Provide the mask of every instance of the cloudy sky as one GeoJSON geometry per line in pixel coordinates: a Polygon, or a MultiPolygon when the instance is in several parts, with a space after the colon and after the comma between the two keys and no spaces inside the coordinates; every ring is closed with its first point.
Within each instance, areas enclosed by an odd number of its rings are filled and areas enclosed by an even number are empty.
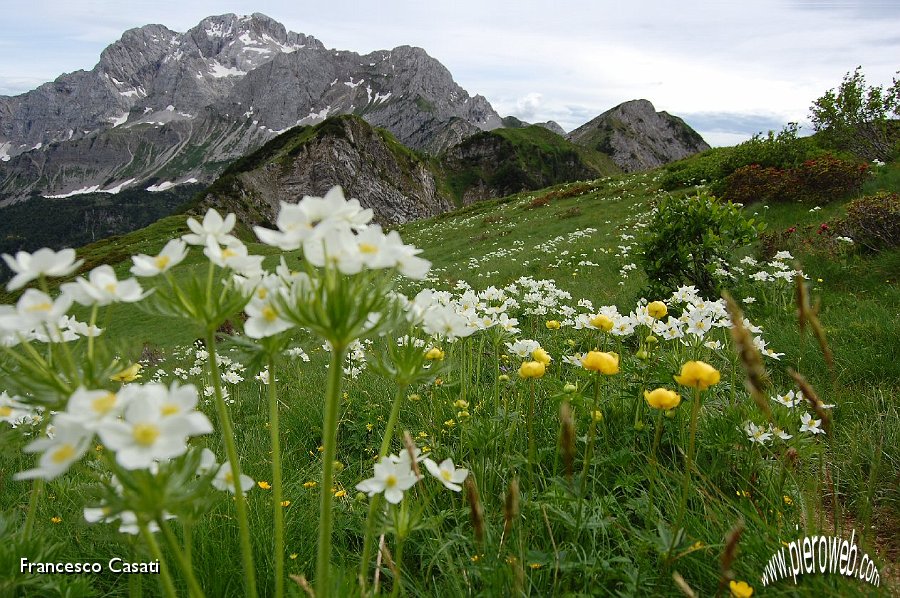
{"type": "Polygon", "coordinates": [[[791,121],[807,122],[810,103],[827,89],[837,86],[845,73],[861,65],[870,84],[888,84],[900,66],[900,0],[587,0],[567,1],[533,0],[459,0],[275,1],[255,0],[34,0],[12,2],[4,6],[0,29],[0,96],[22,93],[65,72],[94,67],[103,48],[120,37],[125,29],[156,22],[183,32],[211,14],[262,12],[286,25],[287,29],[315,36],[328,47],[365,52],[408,44],[422,47],[449,68],[457,82],[471,94],[483,94],[501,115],[511,114],[531,122],[554,119],[568,131],[623,101],[646,97],[659,109],[681,116],[714,145],[730,145],[791,121]]]}

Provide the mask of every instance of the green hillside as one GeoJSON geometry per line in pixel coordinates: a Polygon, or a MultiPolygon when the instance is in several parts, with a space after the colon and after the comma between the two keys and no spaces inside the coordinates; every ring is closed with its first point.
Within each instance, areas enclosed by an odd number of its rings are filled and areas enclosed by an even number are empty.
{"type": "Polygon", "coordinates": [[[518,128],[502,128],[476,134],[444,153],[440,158],[441,169],[455,200],[469,202],[483,197],[502,196],[521,191],[546,187],[551,185],[620,173],[619,169],[607,155],[571,143],[561,136],[537,125],[518,128]]]}
{"type": "MultiPolygon", "coordinates": [[[[818,415],[803,404],[791,410],[768,399],[773,421],[748,397],[739,358],[725,328],[714,328],[704,338],[722,345],[669,341],[645,328],[620,336],[560,322],[615,306],[622,315],[634,311],[648,284],[641,255],[660,201],[697,196],[699,189],[662,190],[666,170],[640,174],[608,176],[485,200],[432,219],[397,227],[403,241],[421,248],[433,267],[426,282],[400,281],[398,289],[412,296],[426,286],[458,296],[469,286],[491,307],[513,297],[518,305],[497,308],[518,320],[519,333],[504,334],[497,326],[453,343],[427,341],[445,352],[440,378],[403,388],[375,371],[400,330],[365,345],[365,358],[348,362],[364,371],[343,377],[335,470],[332,584],[336,595],[359,594],[356,578],[371,500],[355,488],[369,476],[396,397],[400,408],[389,451],[400,454],[404,429],[426,453],[468,469],[480,495],[481,523],[471,520],[472,494],[448,492],[431,475],[386,515],[385,539],[393,565],[380,561],[380,588],[412,596],[681,595],[672,578],[675,572],[699,595],[712,595],[731,579],[746,581],[761,595],[887,595],[896,580],[900,532],[900,414],[895,397],[900,374],[899,248],[872,251],[825,242],[822,231],[839,225],[855,195],[818,207],[797,202],[747,205],[741,214],[766,223],[765,237],[738,250],[728,288],[779,359],[764,357],[772,397],[794,388],[786,368],[800,370],[827,405],[832,428],[823,436],[800,430],[800,413],[818,415]],[[838,575],[803,575],[798,586],[784,579],[765,589],[759,581],[770,558],[788,541],[820,534],[850,538],[853,529],[860,553],[867,553],[879,571],[881,588],[838,575]],[[835,364],[830,370],[815,337],[798,329],[792,282],[752,278],[758,271],[774,271],[772,250],[792,252],[785,266],[803,271],[835,364]],[[521,358],[505,343],[534,338],[552,358],[542,378],[520,379],[521,358]],[[720,370],[722,380],[701,393],[672,380],[685,361],[700,359],[720,370]],[[607,376],[565,363],[565,357],[594,350],[618,353],[620,372],[607,376]],[[679,391],[683,403],[667,413],[649,408],[642,392],[659,387],[679,391]],[[751,442],[745,427],[771,422],[793,435],[788,441],[751,442]],[[720,570],[729,532],[739,521],[743,530],[727,575],[720,570]],[[696,455],[685,486],[685,456],[696,433],[696,455]]],[[[0,560],[10,571],[22,556],[69,560],[131,554],[149,561],[142,539],[117,533],[117,524],[86,524],[82,508],[95,499],[109,451],[93,449],[67,473],[47,483],[33,520],[40,539],[25,540],[16,533],[27,509],[30,483],[10,480],[12,474],[33,466],[21,428],[5,433],[0,492],[0,560]]],[[[314,579],[322,470],[323,406],[329,356],[321,339],[303,331],[294,340],[311,359],[276,358],[283,463],[284,572],[314,579]]],[[[267,387],[254,378],[259,368],[246,343],[222,337],[223,367],[243,380],[225,383],[243,470],[256,482],[246,499],[261,594],[273,594],[273,485],[267,387]]],[[[207,494],[192,525],[171,522],[172,542],[157,533],[177,591],[187,594],[188,578],[174,558],[189,558],[195,579],[207,596],[241,596],[245,592],[235,501],[223,492],[207,494]]],[[[104,336],[125,364],[141,359],[144,381],[194,383],[202,390],[214,382],[204,363],[196,375],[194,340],[205,335],[201,326],[119,303],[100,312],[104,336]]],[[[187,232],[182,217],[173,216],[134,232],[83,247],[84,271],[108,262],[125,278],[134,253],[156,254],[168,240],[187,232]]],[[[20,577],[0,577],[0,588],[22,595],[91,589],[98,595],[158,595],[158,579],[106,575],[84,576],[41,576],[28,588],[20,577]]],[[[516,159],[530,169],[564,146],[536,131],[521,128],[491,134],[519,148],[516,159]]],[[[900,162],[876,169],[860,194],[900,191],[900,162]]],[[[195,248],[171,279],[180,286],[209,276],[208,260],[195,248]]],[[[224,460],[225,446],[211,398],[203,398],[200,406],[218,432],[194,440],[224,460]]],[[[266,255],[265,267],[274,269],[283,253],[238,230],[252,254],[266,255]]],[[[689,308],[670,297],[648,297],[666,302],[670,316],[688,314],[689,308]]],[[[282,155],[297,138],[281,136],[269,149],[282,155]]],[[[290,268],[304,268],[297,251],[283,254],[290,268]]],[[[161,279],[141,279],[142,284],[168,287],[161,279]]],[[[243,318],[235,314],[229,322],[239,332],[243,318]]],[[[5,294],[0,301],[11,304],[19,294],[5,294]]]]}

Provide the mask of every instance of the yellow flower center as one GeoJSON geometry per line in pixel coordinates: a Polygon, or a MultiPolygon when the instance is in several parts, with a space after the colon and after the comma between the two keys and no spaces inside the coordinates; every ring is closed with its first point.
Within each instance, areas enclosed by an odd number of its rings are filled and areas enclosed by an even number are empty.
{"type": "Polygon", "coordinates": [[[0,406],[0,417],[9,417],[12,413],[12,408],[8,406],[0,406]]]}
{"type": "Polygon", "coordinates": [[[225,473],[224,478],[225,482],[230,485],[233,485],[234,481],[234,477],[232,472],[230,471],[229,471],[225,473]]]}
{"type": "Polygon", "coordinates": [[[54,450],[51,455],[51,461],[56,464],[64,463],[72,458],[76,453],[75,449],[72,445],[67,443],[62,445],[54,450]]]}
{"type": "Polygon", "coordinates": [[[149,446],[153,445],[160,434],[159,427],[154,424],[148,423],[139,423],[134,426],[133,433],[133,437],[136,443],[142,446],[149,446]]]}
{"type": "Polygon", "coordinates": [[[264,299],[267,297],[268,293],[268,289],[264,287],[259,287],[256,294],[259,299],[264,299]]]}
{"type": "Polygon", "coordinates": [[[262,309],[262,315],[265,320],[270,323],[275,321],[278,317],[278,313],[275,309],[268,305],[262,309]]]}
{"type": "Polygon", "coordinates": [[[113,294],[116,292],[117,286],[115,283],[108,283],[104,288],[108,293],[113,294]]]}
{"type": "Polygon", "coordinates": [[[157,269],[162,270],[168,266],[171,261],[171,257],[162,255],[155,258],[154,263],[157,269]]]}
{"type": "Polygon", "coordinates": [[[386,477],[385,482],[385,487],[388,488],[392,488],[396,486],[398,481],[396,476],[392,474],[391,474],[386,477]]]}
{"type": "Polygon", "coordinates": [[[450,471],[446,470],[441,470],[441,478],[445,481],[451,481],[452,475],[450,471]]]}
{"type": "Polygon", "coordinates": [[[167,403],[162,406],[161,411],[162,415],[167,416],[176,414],[180,412],[180,408],[178,405],[171,403],[167,403]]]}
{"type": "Polygon", "coordinates": [[[360,252],[366,254],[372,254],[377,253],[378,249],[377,246],[367,243],[360,243],[359,248],[360,252]]]}
{"type": "Polygon", "coordinates": [[[237,256],[237,253],[229,248],[225,248],[222,252],[222,259],[226,259],[237,256]]]}
{"type": "Polygon", "coordinates": [[[50,311],[52,308],[52,303],[44,301],[46,302],[39,303],[31,306],[25,310],[31,312],[46,311],[50,311]]]}
{"type": "Polygon", "coordinates": [[[109,412],[114,407],[117,400],[116,394],[110,392],[101,397],[94,399],[91,404],[92,409],[98,414],[103,415],[109,412]]]}

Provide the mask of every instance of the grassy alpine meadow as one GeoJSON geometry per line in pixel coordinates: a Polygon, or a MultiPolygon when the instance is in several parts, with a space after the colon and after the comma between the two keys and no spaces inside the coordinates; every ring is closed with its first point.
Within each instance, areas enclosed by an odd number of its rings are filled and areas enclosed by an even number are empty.
{"type": "MultiPolygon", "coordinates": [[[[670,205],[718,205],[703,186],[664,192],[659,171],[583,182],[491,200],[388,232],[371,223],[372,213],[336,190],[281,207],[276,229],[247,230],[228,215],[172,216],[140,231],[72,251],[44,251],[5,257],[14,274],[0,310],[2,357],[0,489],[0,593],[4,596],[407,596],[890,595],[896,588],[900,525],[900,408],[897,403],[900,251],[895,247],[873,252],[829,233],[850,205],[789,202],[727,207],[754,229],[753,238],[703,266],[726,297],[684,281],[663,291],[646,273],[648,239],[659,232],[670,205]],[[791,571],[792,548],[818,535],[851,540],[873,566],[842,574],[791,571]],[[75,575],[55,570],[67,563],[88,569],[75,575]]],[[[897,191],[897,162],[874,168],[863,192],[897,191]]],[[[697,256],[702,247],[675,247],[697,256]]]]}

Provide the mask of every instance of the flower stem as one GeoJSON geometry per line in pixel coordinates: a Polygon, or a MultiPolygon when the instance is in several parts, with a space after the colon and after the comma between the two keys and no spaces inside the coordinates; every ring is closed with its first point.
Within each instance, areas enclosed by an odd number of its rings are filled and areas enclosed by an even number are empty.
{"type": "Polygon", "coordinates": [[[657,410],[655,437],[651,451],[651,465],[650,480],[648,496],[648,521],[652,519],[655,484],[659,466],[657,457],[658,447],[660,443],[663,431],[662,410],[657,410]]]}
{"type": "Polygon", "coordinates": [[[275,362],[274,355],[270,354],[268,361],[269,426],[272,452],[272,490],[274,530],[275,593],[276,598],[282,598],[284,591],[284,516],[282,502],[282,471],[280,441],[279,412],[275,379],[275,362]]]}
{"type": "MultiPolygon", "coordinates": [[[[44,478],[39,477],[34,479],[32,486],[32,490],[28,505],[25,522],[23,528],[23,537],[27,539],[31,536],[36,515],[37,506],[45,484],[44,478]]],[[[46,436],[46,431],[50,422],[49,410],[46,410],[42,417],[40,429],[36,437],[41,438],[46,436]]]]}
{"type": "Polygon", "coordinates": [[[201,598],[205,595],[200,586],[194,573],[192,564],[189,558],[179,546],[177,540],[170,527],[165,520],[160,517],[156,521],[160,527],[170,551],[174,554],[181,570],[188,585],[189,591],[191,596],[201,598]]]}
{"type": "Polygon", "coordinates": [[[35,478],[33,483],[24,525],[23,530],[23,534],[24,538],[28,538],[32,535],[34,521],[36,516],[37,504],[39,501],[44,485],[44,478],[35,478]]]}
{"type": "Polygon", "coordinates": [[[215,399],[215,405],[218,419],[221,426],[227,456],[231,469],[235,491],[235,505],[237,514],[244,575],[245,595],[249,598],[255,598],[257,594],[255,569],[250,538],[250,534],[246,502],[244,491],[241,487],[241,469],[235,441],[232,422],[222,392],[220,375],[217,360],[216,350],[215,329],[209,329],[207,335],[206,343],[209,354],[210,367],[215,399]]]}
{"type": "Polygon", "coordinates": [[[685,457],[685,467],[682,490],[682,495],[675,527],[672,536],[671,544],[667,556],[667,562],[671,557],[671,553],[674,548],[677,541],[686,510],[690,491],[692,471],[695,452],[695,444],[697,424],[701,403],[701,393],[699,389],[695,387],[694,394],[694,399],[691,414],[688,448],[685,457]]]}
{"type": "Polygon", "coordinates": [[[395,562],[396,572],[397,576],[394,582],[391,594],[391,598],[398,596],[401,590],[402,582],[402,563],[403,551],[405,540],[404,538],[398,538],[398,540],[394,562],[395,562]]]}
{"type": "Polygon", "coordinates": [[[320,505],[318,546],[315,587],[315,593],[318,598],[327,598],[330,594],[330,584],[329,575],[332,540],[333,497],[332,492],[334,461],[336,453],[336,435],[341,394],[341,382],[343,362],[346,354],[346,346],[332,343],[332,352],[327,381],[323,430],[323,469],[320,490],[320,505]]]}
{"type": "Polygon", "coordinates": [[[593,407],[590,413],[590,422],[588,438],[588,443],[586,449],[584,463],[584,470],[582,476],[582,481],[580,491],[577,524],[577,529],[581,529],[581,521],[583,513],[587,487],[587,483],[595,440],[596,434],[596,421],[594,417],[594,412],[598,410],[600,375],[595,373],[594,377],[593,402],[593,407]]]}
{"type": "Polygon", "coordinates": [[[534,417],[534,405],[535,401],[534,380],[530,379],[529,384],[530,397],[529,402],[527,427],[528,441],[528,457],[527,464],[529,479],[529,486],[533,486],[533,465],[536,458],[536,441],[534,435],[533,423],[534,417]]]}
{"type": "Polygon", "coordinates": [[[594,378],[593,401],[593,407],[590,415],[590,422],[588,440],[584,462],[584,468],[581,487],[581,497],[585,497],[587,486],[587,482],[596,435],[596,420],[593,413],[598,410],[599,400],[600,375],[596,373],[594,378]]]}
{"type": "MultiPolygon", "coordinates": [[[[365,594],[366,583],[368,572],[369,561],[371,557],[371,547],[374,536],[375,517],[381,504],[382,494],[377,494],[371,498],[365,533],[359,573],[359,581],[362,594],[365,594]]],[[[409,385],[401,384],[398,385],[378,456],[379,460],[387,455],[399,415],[400,408],[409,385]]]]}
{"type": "Polygon", "coordinates": [[[92,307],[89,324],[89,330],[90,334],[88,337],[88,360],[93,368],[94,342],[94,325],[95,327],[99,307],[95,303],[92,307]]]}
{"type": "Polygon", "coordinates": [[[167,564],[163,558],[160,548],[153,535],[149,530],[146,522],[139,520],[138,525],[140,533],[144,540],[147,544],[153,558],[160,563],[160,577],[165,595],[171,598],[177,598],[177,594],[167,564]]]}

